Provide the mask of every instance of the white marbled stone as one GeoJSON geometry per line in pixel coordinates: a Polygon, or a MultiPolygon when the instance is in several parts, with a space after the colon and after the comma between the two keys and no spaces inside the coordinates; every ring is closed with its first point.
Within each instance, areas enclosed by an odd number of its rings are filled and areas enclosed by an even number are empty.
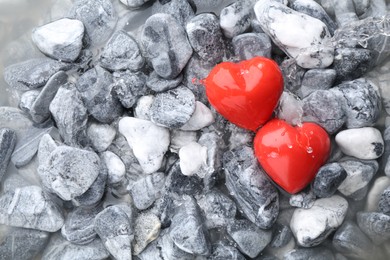
{"type": "Polygon", "coordinates": [[[184,146],[179,150],[180,166],[181,171],[183,175],[189,176],[194,175],[203,166],[207,165],[207,147],[203,146],[202,147],[199,143],[193,142],[190,143],[184,146]]]}
{"type": "Polygon", "coordinates": [[[336,135],[335,140],[338,145],[343,153],[347,155],[366,160],[379,158],[383,154],[384,148],[384,141],[380,132],[378,129],[371,127],[365,127],[361,128],[349,129],[341,131],[336,135]]]}
{"type": "Polygon", "coordinates": [[[265,33],[269,35],[275,44],[279,46],[287,55],[295,59],[298,65],[304,68],[325,68],[332,64],[334,57],[334,48],[331,42],[331,35],[325,24],[321,21],[305,14],[297,12],[278,2],[273,0],[263,0],[257,2],[254,9],[257,19],[265,33]]]}
{"type": "Polygon", "coordinates": [[[147,120],[150,120],[151,116],[150,115],[150,110],[154,100],[154,96],[152,95],[146,95],[148,96],[144,96],[140,97],[138,101],[134,110],[134,114],[136,118],[147,120]]]}
{"type": "Polygon", "coordinates": [[[175,130],[171,130],[170,136],[171,134],[171,139],[170,148],[169,146],[170,151],[174,153],[178,153],[181,148],[186,145],[192,142],[196,142],[197,140],[197,133],[194,131],[184,131],[173,129],[175,130]]]}
{"type": "Polygon", "coordinates": [[[170,142],[170,134],[168,129],[164,127],[158,126],[150,121],[145,120],[132,117],[124,117],[119,122],[119,132],[124,135],[133,151],[134,154],[141,166],[144,172],[148,174],[155,172],[162,166],[164,156],[168,149],[170,142]]]}
{"type": "Polygon", "coordinates": [[[303,103],[298,97],[291,93],[286,91],[284,91],[281,96],[277,110],[277,117],[280,119],[284,120],[290,124],[293,125],[298,125],[302,123],[303,109],[303,103]]]}
{"type": "Polygon", "coordinates": [[[196,131],[208,126],[212,124],[215,120],[214,116],[212,112],[207,106],[202,103],[198,101],[196,101],[195,108],[195,110],[190,119],[180,128],[181,130],[190,131],[196,131]]]}
{"type": "Polygon", "coordinates": [[[381,196],[383,192],[386,188],[390,186],[390,177],[386,176],[382,176],[382,177],[377,178],[372,186],[369,191],[366,200],[365,211],[373,212],[377,212],[378,210],[378,204],[381,196]]]}
{"type": "Polygon", "coordinates": [[[49,23],[34,29],[32,33],[32,39],[41,52],[49,56],[56,59],[70,62],[76,60],[79,55],[82,48],[82,41],[84,34],[84,25],[80,20],[64,18],[59,20],[49,23]]]}
{"type": "Polygon", "coordinates": [[[120,182],[124,179],[126,171],[125,166],[123,162],[117,155],[110,151],[106,151],[101,154],[101,158],[102,162],[106,165],[108,176],[108,183],[111,184],[116,184],[120,182]]]}
{"type": "Polygon", "coordinates": [[[97,152],[101,152],[106,150],[110,145],[114,139],[116,135],[116,131],[114,127],[110,125],[106,124],[95,123],[93,122],[88,126],[87,130],[87,134],[91,142],[92,146],[97,152]]]}
{"type": "Polygon", "coordinates": [[[290,222],[290,227],[299,245],[306,247],[314,246],[320,244],[329,235],[342,224],[347,212],[348,204],[347,200],[340,196],[336,195],[329,198],[324,198],[316,200],[310,209],[296,209],[294,212],[290,222]]]}

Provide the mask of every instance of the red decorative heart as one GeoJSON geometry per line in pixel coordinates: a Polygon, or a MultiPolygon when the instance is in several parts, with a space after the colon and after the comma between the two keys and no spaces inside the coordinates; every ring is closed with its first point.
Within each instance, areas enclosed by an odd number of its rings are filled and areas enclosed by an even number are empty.
{"type": "Polygon", "coordinates": [[[283,91],[283,76],[277,64],[272,60],[262,57],[256,57],[249,60],[243,61],[239,63],[225,62],[221,63],[214,67],[208,76],[204,81],[206,88],[206,93],[211,104],[219,113],[231,122],[241,127],[254,131],[269,120],[276,106],[283,91]]]}
{"type": "Polygon", "coordinates": [[[330,140],[326,131],[315,123],[305,123],[301,126],[294,127],[282,120],[276,119],[272,119],[258,131],[254,140],[254,148],[256,156],[261,165],[266,172],[272,179],[276,183],[288,192],[292,194],[298,192],[307,186],[314,178],[318,170],[326,161],[330,152],[330,140]]]}

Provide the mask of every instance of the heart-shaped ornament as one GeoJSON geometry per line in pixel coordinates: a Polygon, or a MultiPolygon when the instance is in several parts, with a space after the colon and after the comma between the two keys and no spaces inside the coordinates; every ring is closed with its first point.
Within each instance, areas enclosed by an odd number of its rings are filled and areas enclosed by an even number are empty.
{"type": "Polygon", "coordinates": [[[268,121],[277,105],[280,97],[283,91],[283,76],[276,62],[270,59],[263,57],[256,57],[249,60],[243,61],[239,63],[225,62],[221,63],[214,67],[208,76],[204,81],[206,88],[206,93],[211,104],[219,113],[231,122],[243,128],[255,131],[268,121]]]}
{"type": "Polygon", "coordinates": [[[286,191],[292,194],[297,193],[308,185],[314,178],[318,170],[326,161],[330,153],[330,139],[326,131],[321,127],[313,123],[304,123],[300,126],[293,127],[284,121],[277,119],[273,119],[261,128],[257,133],[254,140],[254,148],[256,156],[259,162],[271,179],[286,191]]]}

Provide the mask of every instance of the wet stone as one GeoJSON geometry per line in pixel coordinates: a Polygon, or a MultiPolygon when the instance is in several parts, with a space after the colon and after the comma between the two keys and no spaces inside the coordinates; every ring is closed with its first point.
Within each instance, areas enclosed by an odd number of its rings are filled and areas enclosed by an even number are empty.
{"type": "Polygon", "coordinates": [[[34,259],[39,253],[43,251],[49,239],[49,233],[42,231],[30,229],[18,228],[10,228],[6,234],[2,234],[2,240],[0,244],[0,258],[5,260],[8,259],[34,259]]]}
{"type": "Polygon", "coordinates": [[[146,52],[146,57],[149,58],[156,73],[163,78],[171,79],[177,77],[185,66],[192,55],[192,49],[186,36],[185,30],[181,24],[171,15],[159,13],[151,16],[146,20],[141,39],[143,45],[146,52]]]}
{"type": "Polygon", "coordinates": [[[345,82],[329,90],[333,92],[339,97],[338,100],[340,101],[342,109],[345,111],[346,117],[346,128],[356,128],[368,126],[372,126],[378,119],[380,115],[381,107],[381,98],[377,86],[371,82],[364,78],[360,78],[352,81],[345,82]]]}
{"type": "Polygon", "coordinates": [[[156,92],[163,92],[168,90],[173,89],[180,85],[183,79],[183,75],[181,74],[177,77],[173,79],[165,79],[161,77],[154,71],[149,75],[149,76],[146,82],[147,87],[152,90],[156,92]]]}
{"type": "Polygon", "coordinates": [[[99,59],[101,67],[111,71],[124,70],[138,71],[143,67],[144,63],[144,59],[142,55],[138,45],[135,39],[125,32],[120,30],[114,33],[109,40],[105,46],[101,54],[99,59]]]}
{"type": "Polygon", "coordinates": [[[32,39],[33,41],[40,51],[48,56],[61,61],[70,62],[75,61],[78,57],[83,46],[82,40],[84,35],[84,26],[82,22],[78,20],[74,19],[63,18],[41,26],[33,29],[32,34],[32,39]]]}
{"type": "Polygon", "coordinates": [[[102,43],[107,40],[110,36],[116,24],[118,18],[114,7],[110,0],[78,0],[73,3],[72,9],[70,9],[67,16],[81,21],[84,25],[86,34],[91,45],[96,46],[102,43]]]}
{"type": "Polygon", "coordinates": [[[236,220],[228,225],[227,232],[237,244],[237,246],[242,253],[252,258],[256,257],[271,241],[272,236],[272,232],[263,230],[259,228],[254,224],[247,220],[244,219],[240,220],[236,220]]]}
{"type": "Polygon", "coordinates": [[[113,81],[113,76],[107,71],[98,66],[92,69],[91,69],[86,72],[77,80],[76,85],[77,90],[79,91],[83,101],[88,111],[94,118],[100,122],[105,123],[110,123],[120,116],[122,115],[123,109],[120,102],[111,94],[111,90],[113,81]]]}
{"type": "Polygon", "coordinates": [[[240,252],[236,247],[221,243],[217,243],[212,245],[212,250],[211,255],[206,259],[211,260],[221,260],[225,259],[238,260],[244,260],[246,259],[240,252]]]}
{"type": "Polygon", "coordinates": [[[331,259],[335,259],[333,254],[331,250],[325,247],[318,247],[314,248],[303,248],[295,249],[283,255],[283,259],[286,260],[291,260],[310,259],[327,260],[331,259]]]}
{"type": "Polygon", "coordinates": [[[42,123],[50,117],[50,112],[49,107],[57,92],[61,85],[66,84],[68,77],[66,73],[62,71],[59,71],[51,77],[42,89],[39,94],[34,100],[29,110],[29,112],[34,122],[38,123],[42,123]]]}
{"type": "Polygon", "coordinates": [[[0,184],[3,177],[7,170],[11,157],[12,154],[15,147],[16,141],[16,134],[13,130],[6,128],[1,128],[0,131],[0,184]]]}
{"type": "Polygon", "coordinates": [[[302,98],[304,98],[308,96],[312,93],[318,90],[326,90],[332,87],[335,81],[336,77],[336,71],[332,69],[312,69],[305,72],[305,73],[303,77],[300,89],[298,91],[298,95],[302,98]]]}
{"type": "Polygon", "coordinates": [[[266,176],[264,172],[259,168],[257,160],[255,157],[252,149],[246,146],[241,146],[225,153],[223,157],[223,164],[225,172],[227,188],[236,202],[238,207],[248,219],[254,223],[259,227],[265,229],[270,228],[275,221],[279,212],[279,202],[278,193],[276,189],[266,176]]]}
{"type": "Polygon", "coordinates": [[[99,175],[100,167],[100,158],[96,153],[81,149],[68,146],[58,146],[50,155],[49,159],[45,163],[40,165],[38,169],[39,176],[41,177],[43,186],[52,192],[57,194],[61,199],[68,201],[74,199],[74,198],[83,194],[89,189],[99,175]]]}
{"type": "Polygon", "coordinates": [[[240,1],[232,4],[222,9],[220,15],[220,26],[224,34],[228,38],[232,38],[237,35],[241,34],[249,29],[251,24],[251,10],[252,6],[251,1],[248,1],[240,1]]]}
{"type": "Polygon", "coordinates": [[[61,229],[61,233],[64,238],[70,242],[81,245],[87,244],[93,241],[97,235],[94,229],[94,220],[96,216],[102,209],[100,206],[92,208],[76,208],[67,215],[64,225],[61,229]]]}
{"type": "Polygon", "coordinates": [[[297,97],[297,96],[292,93],[288,91],[283,91],[283,92],[279,100],[279,103],[276,112],[277,117],[282,120],[283,120],[292,125],[298,125],[302,123],[303,109],[303,101],[297,97]]]}
{"type": "Polygon", "coordinates": [[[131,243],[134,237],[133,222],[132,215],[132,211],[130,207],[126,205],[114,205],[106,208],[97,215],[94,222],[95,230],[97,234],[98,234],[107,250],[108,250],[115,259],[125,260],[126,259],[131,259],[132,250],[131,243]]]}
{"type": "Polygon", "coordinates": [[[326,198],[332,196],[337,190],[340,184],[344,181],[347,176],[347,174],[343,167],[338,163],[329,163],[321,167],[315,177],[312,187],[314,194],[318,197],[322,198],[326,198]]]}
{"type": "Polygon", "coordinates": [[[195,200],[191,197],[187,196],[184,200],[182,205],[178,208],[172,219],[172,223],[170,227],[169,234],[171,238],[178,247],[182,250],[191,254],[204,255],[208,255],[210,252],[210,247],[208,235],[200,210],[195,200]]]}
{"type": "Polygon", "coordinates": [[[305,69],[297,65],[296,61],[293,59],[288,58],[290,59],[285,59],[279,66],[282,72],[284,81],[284,85],[286,89],[295,94],[298,94],[298,92],[301,87],[303,78],[306,71],[305,69]]]}
{"type": "Polygon", "coordinates": [[[113,96],[119,100],[123,107],[130,108],[134,106],[139,98],[148,94],[149,92],[145,84],[146,76],[142,73],[132,73],[128,71],[123,72],[118,72],[114,73],[114,81],[111,92],[113,96]]]}
{"type": "Polygon", "coordinates": [[[375,244],[379,245],[387,241],[390,237],[390,216],[382,213],[374,212],[358,212],[356,216],[358,225],[360,228],[375,244]]]}
{"type": "Polygon", "coordinates": [[[94,148],[96,152],[102,152],[106,150],[110,145],[114,139],[116,135],[116,131],[114,127],[107,124],[102,124],[95,122],[93,122],[88,126],[87,131],[87,135],[93,148],[94,148]]]}
{"type": "Polygon", "coordinates": [[[188,37],[190,43],[195,53],[202,59],[206,61],[211,63],[216,64],[222,61],[224,54],[224,50],[225,46],[218,18],[214,14],[208,13],[204,13],[196,16],[192,18],[187,22],[186,26],[186,30],[188,37]]]}
{"type": "Polygon", "coordinates": [[[165,182],[165,174],[161,172],[157,172],[146,176],[138,180],[129,186],[128,188],[133,200],[134,204],[137,209],[142,210],[146,209],[152,205],[161,195],[165,182]]]}
{"type": "Polygon", "coordinates": [[[234,50],[235,55],[241,60],[245,60],[250,59],[256,56],[261,56],[271,58],[271,53],[272,45],[271,40],[267,34],[263,33],[246,33],[235,36],[232,40],[232,43],[234,50]]]}
{"type": "Polygon", "coordinates": [[[386,214],[390,215],[390,185],[389,187],[385,189],[381,195],[379,200],[378,205],[379,210],[385,214],[386,214]]]}
{"type": "Polygon", "coordinates": [[[58,61],[47,58],[38,58],[32,59],[19,63],[15,64],[9,66],[4,69],[4,78],[6,82],[9,86],[18,90],[22,90],[35,89],[45,85],[47,82],[53,75],[61,70],[69,69],[71,65],[58,61]]]}
{"type": "Polygon", "coordinates": [[[64,219],[62,213],[54,202],[50,200],[40,187],[36,186],[26,186],[4,193],[0,198],[0,224],[3,224],[18,227],[28,228],[51,232],[56,232],[64,225],[64,219]]]}
{"type": "Polygon", "coordinates": [[[187,88],[183,86],[179,86],[178,88],[161,93],[157,94],[154,99],[151,108],[151,119],[154,123],[165,126],[169,128],[179,128],[188,122],[195,110],[195,97],[193,93],[187,88]]]}
{"type": "Polygon", "coordinates": [[[173,0],[158,0],[160,1],[155,1],[155,2],[152,7],[152,13],[154,14],[159,13],[163,13],[171,15],[177,20],[184,26],[188,21],[190,18],[194,16],[194,11],[190,3],[189,2],[191,1],[173,0]]]}
{"type": "Polygon", "coordinates": [[[88,115],[80,94],[75,88],[73,84],[68,84],[60,88],[50,105],[49,108],[50,111],[58,128],[60,134],[63,139],[65,144],[76,146],[85,143],[86,135],[86,127],[88,115]]]}
{"type": "Polygon", "coordinates": [[[133,246],[134,254],[137,255],[145,249],[149,243],[156,239],[159,235],[161,226],[161,222],[157,216],[151,213],[142,213],[136,218],[134,226],[134,242],[133,246]]]}

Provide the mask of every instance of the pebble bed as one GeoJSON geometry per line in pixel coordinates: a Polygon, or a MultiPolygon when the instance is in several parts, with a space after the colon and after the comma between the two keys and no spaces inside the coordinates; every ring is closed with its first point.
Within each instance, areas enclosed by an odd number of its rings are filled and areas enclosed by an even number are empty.
{"type": "Polygon", "coordinates": [[[4,70],[4,77],[16,106],[0,106],[0,259],[137,259],[141,260],[224,259],[338,259],[390,259],[390,38],[390,11],[385,0],[245,0],[239,1],[183,0],[68,0],[57,2],[50,20],[34,29],[30,35],[33,44],[42,54],[38,57],[7,66],[4,70]],[[320,168],[313,182],[305,190],[293,195],[287,194],[271,181],[259,164],[253,152],[253,132],[235,126],[218,114],[208,102],[202,81],[216,64],[225,61],[237,62],[257,56],[270,57],[279,63],[286,86],[274,115],[294,125],[313,121],[328,131],[332,141],[332,151],[328,162],[320,168]]]}

